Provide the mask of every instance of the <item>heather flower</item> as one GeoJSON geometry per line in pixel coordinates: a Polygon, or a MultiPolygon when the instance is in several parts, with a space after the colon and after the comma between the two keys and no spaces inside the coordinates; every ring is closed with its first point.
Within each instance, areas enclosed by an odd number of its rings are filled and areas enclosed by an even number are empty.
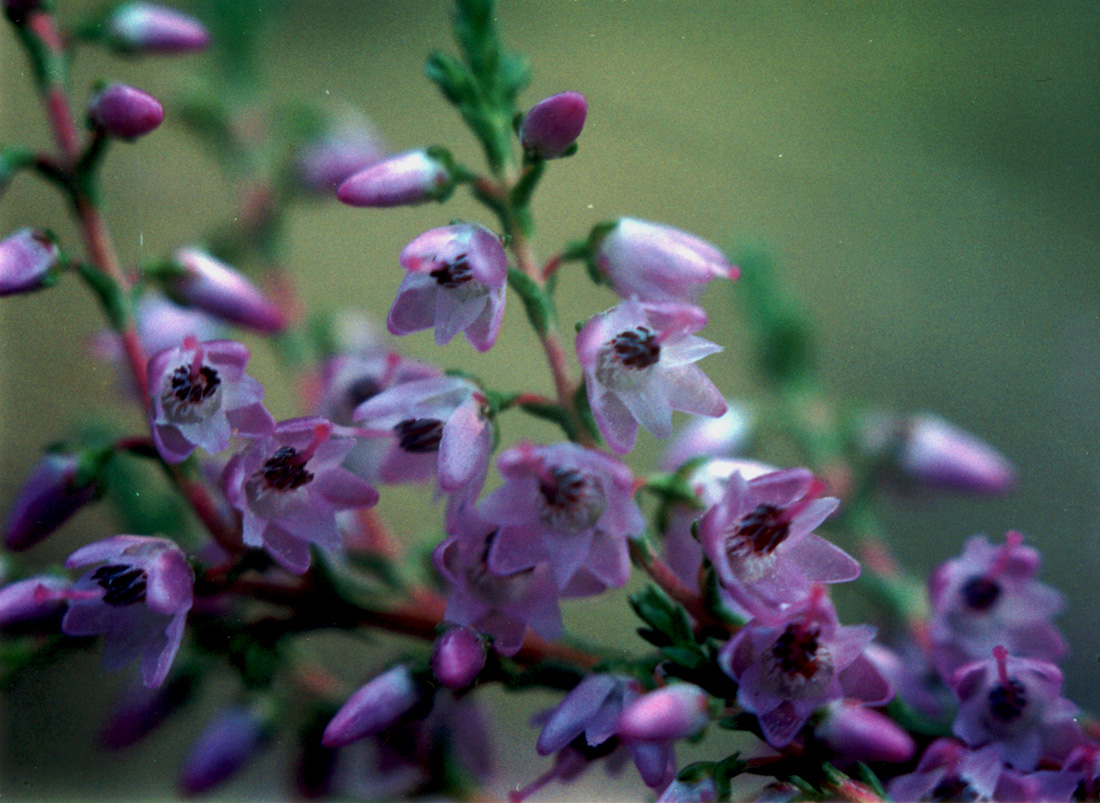
{"type": "Polygon", "coordinates": [[[151,689],[139,684],[127,686],[116,699],[110,714],[99,731],[98,741],[104,747],[115,751],[131,747],[157,728],[190,700],[197,686],[197,674],[193,671],[176,671],[171,674],[161,686],[151,689]]]}
{"type": "Polygon", "coordinates": [[[567,781],[579,774],[589,761],[606,757],[612,768],[622,759],[615,754],[625,743],[644,782],[653,789],[671,779],[673,762],[671,740],[663,739],[642,741],[623,739],[617,731],[622,712],[639,698],[641,690],[637,681],[620,675],[592,674],[580,682],[545,719],[536,747],[539,755],[559,754],[555,767],[528,790],[528,794],[551,780],[567,781]]]}
{"type": "Polygon", "coordinates": [[[304,188],[316,194],[333,194],[342,182],[349,177],[382,160],[385,156],[385,148],[378,134],[370,123],[359,115],[348,113],[341,117],[332,128],[319,138],[306,144],[297,155],[295,166],[298,179],[304,188]]]}
{"type": "Polygon", "coordinates": [[[88,118],[91,124],[106,134],[119,139],[134,140],[155,130],[164,119],[164,108],[155,97],[134,87],[122,84],[115,83],[109,85],[90,99],[88,106],[88,118]]]}
{"type": "Polygon", "coordinates": [[[97,498],[100,490],[94,479],[81,477],[81,462],[75,454],[50,452],[44,455],[23,484],[10,509],[4,529],[4,544],[11,550],[20,551],[28,549],[41,541],[62,525],[77,512],[97,498]]]}
{"type": "Polygon", "coordinates": [[[727,400],[727,411],[718,417],[692,417],[668,443],[659,466],[666,471],[674,471],[688,461],[702,457],[724,458],[737,456],[744,450],[750,438],[755,424],[753,412],[747,405],[727,400]]]}
{"type": "Polygon", "coordinates": [[[198,445],[212,454],[228,449],[232,435],[256,438],[268,434],[274,427],[274,421],[261,402],[264,395],[263,385],[243,372],[250,353],[243,344],[228,340],[200,342],[194,337],[186,337],[180,347],[168,349],[157,354],[148,362],[149,418],[154,441],[162,458],[168,463],[178,463],[186,459],[198,445]]]}
{"type": "Polygon", "coordinates": [[[855,761],[896,763],[907,762],[916,752],[916,745],[909,733],[884,714],[858,703],[847,701],[836,701],[828,705],[823,716],[814,729],[815,736],[834,751],[845,763],[855,761]]]}
{"type": "Polygon", "coordinates": [[[57,616],[65,606],[66,594],[71,585],[68,579],[47,575],[28,578],[8,584],[0,589],[0,630],[23,623],[39,623],[57,616]]]}
{"type": "Polygon", "coordinates": [[[630,218],[619,218],[598,240],[593,257],[596,268],[604,275],[618,294],[624,298],[637,297],[644,301],[668,301],[693,302],[704,285],[719,277],[733,280],[739,277],[739,269],[728,261],[722,252],[709,243],[674,227],[630,218]]]}
{"type": "Polygon", "coordinates": [[[178,11],[158,4],[143,2],[129,2],[117,7],[106,22],[106,31],[109,44],[123,52],[168,54],[193,52],[205,49],[209,42],[209,35],[205,27],[197,19],[178,11]]]}
{"type": "Polygon", "coordinates": [[[952,739],[939,739],[928,746],[913,773],[897,777],[887,786],[891,799],[902,801],[961,801],[996,800],[995,791],[1005,769],[995,750],[987,748],[973,753],[952,739]]]}
{"type": "Polygon", "coordinates": [[[707,694],[699,687],[689,683],[677,683],[644,694],[624,708],[618,719],[617,730],[618,735],[628,740],[643,741],[661,741],[685,738],[700,732],[709,720],[709,710],[707,694]]]}
{"type": "Polygon", "coordinates": [[[491,571],[487,561],[500,532],[495,525],[484,520],[470,502],[459,504],[448,518],[449,537],[432,552],[434,565],[449,587],[444,618],[447,622],[471,627],[493,639],[492,646],[500,654],[513,655],[521,648],[528,625],[546,638],[556,638],[561,634],[562,626],[557,591],[547,566],[543,565],[502,573],[491,571]]]}
{"type": "Polygon", "coordinates": [[[739,684],[737,702],[741,707],[757,716],[765,739],[774,747],[781,748],[791,741],[816,709],[832,701],[847,698],[873,705],[884,703],[893,695],[888,682],[862,652],[874,636],[874,628],[867,626],[840,626],[835,611],[819,585],[805,600],[785,606],[781,611],[763,611],[738,632],[720,651],[720,667],[739,684]]]}
{"type": "Polygon", "coordinates": [[[222,486],[228,502],[242,514],[244,544],[264,548],[284,569],[301,574],[310,564],[309,544],[314,543],[329,549],[338,549],[340,544],[335,511],[370,506],[377,502],[377,491],[340,465],[355,444],[355,439],[325,419],[307,416],[278,423],[270,435],[255,441],[229,461],[222,476],[222,486]]]}
{"type": "Polygon", "coordinates": [[[993,649],[993,659],[971,663],[957,671],[952,684],[959,701],[959,711],[953,727],[953,732],[972,748],[993,744],[1002,761],[1020,770],[1035,770],[1041,758],[1064,759],[1082,740],[1082,734],[1074,720],[1078,708],[1061,696],[1063,677],[1059,669],[1047,660],[1010,657],[1003,645],[993,649]]]}
{"type": "Polygon", "coordinates": [[[148,687],[157,687],[164,681],[181,641],[187,615],[193,600],[193,573],[182,550],[167,539],[133,535],[118,535],[80,548],[67,558],[66,567],[71,569],[103,564],[79,577],[68,594],[70,607],[62,622],[62,631],[71,636],[106,635],[106,644],[103,655],[103,667],[109,671],[116,670],[140,657],[143,682],[148,687]]]}
{"type": "Polygon", "coordinates": [[[489,566],[494,573],[509,574],[546,563],[564,596],[580,595],[582,583],[586,594],[625,584],[630,572],[627,540],[640,534],[646,523],[633,497],[633,478],[627,466],[604,454],[570,443],[541,446],[521,443],[502,453],[497,466],[506,484],[482,500],[481,514],[500,528],[488,556],[489,566]]]}
{"type": "Polygon", "coordinates": [[[699,535],[703,550],[714,566],[719,582],[738,602],[760,596],[773,603],[794,601],[806,595],[812,583],[831,583],[852,580],[860,574],[859,564],[847,553],[812,532],[838,507],[839,501],[831,497],[819,497],[823,487],[806,468],[770,472],[748,481],[738,470],[731,475],[722,498],[700,520],[699,535]]]}
{"type": "Polygon", "coordinates": [[[443,686],[452,689],[460,689],[472,683],[484,666],[486,660],[485,643],[476,630],[467,626],[451,627],[436,640],[431,660],[431,667],[436,677],[443,686]]]}
{"type": "Polygon", "coordinates": [[[718,417],[726,411],[725,401],[711,382],[694,363],[706,356],[722,350],[718,345],[693,335],[706,324],[706,313],[692,305],[675,303],[643,304],[634,298],[590,319],[577,336],[576,351],[584,372],[590,407],[602,434],[614,451],[621,454],[633,449],[639,424],[656,437],[665,437],[672,433],[671,415],[672,409],[718,417]]]}
{"type": "Polygon", "coordinates": [[[487,228],[474,224],[456,224],[427,231],[410,242],[401,252],[400,262],[406,273],[388,316],[388,328],[394,335],[404,335],[434,327],[436,345],[447,344],[460,330],[478,351],[488,351],[496,341],[503,314],[507,273],[507,257],[498,237],[487,228]]]}
{"type": "Polygon", "coordinates": [[[453,188],[453,180],[447,165],[422,150],[418,150],[397,155],[376,163],[346,178],[338,187],[337,196],[344,204],[360,207],[388,207],[418,204],[433,200],[442,200],[449,195],[453,188]]]}
{"type": "Polygon", "coordinates": [[[583,129],[587,111],[587,102],[583,95],[574,91],[567,91],[546,98],[538,102],[524,117],[519,129],[519,137],[524,150],[530,156],[543,159],[550,159],[562,156],[572,147],[583,129]]]}
{"type": "Polygon", "coordinates": [[[933,660],[946,679],[961,665],[988,658],[994,646],[1004,645],[1013,656],[1057,659],[1066,652],[1065,643],[1049,620],[1063,607],[1063,598],[1057,591],[1035,580],[1040,561],[1038,551],[1023,545],[1023,536],[1017,532],[1008,532],[1004,545],[994,546],[982,535],[974,536],[967,541],[961,556],[940,566],[929,578],[929,596],[932,612],[929,631],[933,646],[933,660]]]}
{"type": "Polygon", "coordinates": [[[55,283],[59,274],[60,249],[51,234],[40,230],[25,228],[19,230],[0,242],[0,297],[40,290],[55,283]]]}
{"type": "Polygon", "coordinates": [[[391,483],[423,481],[437,470],[441,489],[453,492],[472,485],[479,488],[487,470],[492,436],[490,424],[486,412],[487,401],[476,385],[464,379],[442,376],[408,382],[394,386],[366,401],[356,409],[352,418],[367,430],[392,439],[390,450],[380,465],[378,474],[381,481],[391,483]]]}
{"type": "Polygon", "coordinates": [[[182,304],[199,309],[226,321],[265,333],[278,333],[287,325],[285,314],[255,286],[235,270],[198,249],[186,248],[176,252],[173,259],[180,271],[180,275],[171,275],[166,281],[166,289],[173,299],[182,304]]]}
{"type": "Polygon", "coordinates": [[[356,691],[343,705],[325,729],[322,742],[327,747],[341,747],[363,738],[375,735],[392,726],[420,702],[423,692],[407,665],[401,664],[375,678],[356,691]]]}
{"type": "Polygon", "coordinates": [[[1025,782],[1030,786],[1026,800],[1065,801],[1100,800],[1100,746],[1090,743],[1085,743],[1076,748],[1065,758],[1060,771],[1043,770],[1025,777],[1025,782]]]}
{"type": "Polygon", "coordinates": [[[232,706],[218,713],[207,725],[193,744],[181,770],[177,784],[185,794],[194,795],[201,794],[230,779],[255,756],[266,741],[269,729],[255,710],[239,706],[232,706]]]}

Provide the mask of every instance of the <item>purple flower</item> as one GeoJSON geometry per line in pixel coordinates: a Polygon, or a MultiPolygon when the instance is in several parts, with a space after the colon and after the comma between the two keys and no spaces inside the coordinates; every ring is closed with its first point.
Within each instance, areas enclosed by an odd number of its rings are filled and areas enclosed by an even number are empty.
{"type": "Polygon", "coordinates": [[[88,106],[88,118],[94,126],[110,136],[125,140],[134,140],[155,130],[164,119],[164,108],[155,97],[134,87],[122,84],[115,83],[109,85],[90,99],[88,106]]]}
{"type": "Polygon", "coordinates": [[[52,235],[44,231],[25,228],[0,241],[0,297],[36,291],[52,285],[57,279],[60,250],[52,235]]]}
{"type": "Polygon", "coordinates": [[[612,755],[625,743],[643,780],[652,789],[670,780],[673,763],[671,741],[667,739],[638,741],[622,739],[618,731],[618,724],[624,711],[640,697],[641,689],[637,681],[620,675],[592,674],[580,682],[545,719],[536,747],[540,755],[560,754],[555,768],[538,782],[539,787],[552,780],[568,781],[580,773],[589,761],[604,757],[614,763],[617,757],[612,755]]]}
{"type": "Polygon", "coordinates": [[[389,483],[424,481],[437,469],[441,489],[450,493],[472,485],[479,489],[487,470],[492,436],[490,424],[485,412],[487,401],[474,383],[455,377],[442,376],[407,382],[394,386],[369,399],[356,409],[353,418],[365,428],[392,439],[392,444],[379,469],[379,480],[389,483]]]}
{"type": "Polygon", "coordinates": [[[183,273],[168,279],[166,288],[173,299],[187,306],[194,307],[227,321],[265,333],[278,333],[287,326],[286,315],[254,285],[233,269],[198,249],[189,248],[176,251],[173,259],[183,273]]]}
{"type": "Polygon", "coordinates": [[[622,738],[637,741],[662,741],[686,738],[701,731],[709,721],[709,709],[707,693],[692,683],[676,683],[642,695],[624,708],[619,717],[616,731],[622,738]]]}
{"type": "Polygon", "coordinates": [[[493,573],[488,564],[488,557],[499,534],[497,527],[481,518],[468,500],[447,517],[449,537],[432,552],[434,565],[449,586],[445,616],[447,622],[471,627],[493,638],[493,648],[502,655],[512,655],[520,649],[528,626],[547,638],[560,637],[562,627],[557,591],[547,566],[543,565],[507,573],[493,573]]]}
{"type": "Polygon", "coordinates": [[[404,335],[434,327],[436,345],[447,344],[460,330],[478,351],[487,351],[495,343],[503,315],[507,274],[507,257],[498,237],[487,228],[474,224],[457,224],[427,231],[410,242],[401,252],[400,263],[407,272],[388,315],[388,328],[394,335],[404,335]]]}
{"type": "Polygon", "coordinates": [[[1004,645],[1012,655],[1056,659],[1066,652],[1065,643],[1049,620],[1063,607],[1063,598],[1057,591],[1035,580],[1040,561],[1038,551],[1023,545],[1023,536],[1017,532],[1008,532],[1004,545],[994,546],[982,535],[973,536],[967,541],[961,557],[944,563],[929,578],[929,597],[932,610],[930,629],[935,665],[946,679],[961,665],[988,658],[994,646],[1004,645]]]}
{"type": "Polygon", "coordinates": [[[700,522],[699,535],[703,550],[714,566],[720,583],[740,604],[759,596],[771,603],[790,602],[805,596],[813,583],[832,583],[854,580],[860,573],[859,564],[846,553],[812,532],[838,507],[839,501],[831,497],[818,498],[823,488],[808,469],[791,469],[765,474],[747,481],[738,470],[732,474],[721,500],[707,511],[700,522]]]}
{"type": "Polygon", "coordinates": [[[0,589],[0,629],[5,629],[17,624],[28,623],[38,623],[52,618],[58,614],[64,606],[71,583],[67,579],[46,575],[42,575],[11,583],[0,589]]]}
{"type": "Polygon", "coordinates": [[[244,544],[266,549],[274,560],[289,571],[300,574],[308,568],[310,561],[309,544],[313,542],[330,549],[338,549],[340,544],[335,511],[370,506],[377,502],[377,491],[340,465],[356,441],[327,420],[314,416],[280,422],[269,436],[252,442],[244,451],[234,456],[225,467],[222,482],[227,501],[242,514],[244,544]]]}
{"type": "Polygon", "coordinates": [[[939,739],[929,745],[913,773],[896,778],[889,783],[888,792],[892,799],[902,801],[963,801],[996,800],[995,791],[1005,769],[994,750],[988,748],[973,753],[952,739],[939,739]]]}
{"type": "Polygon", "coordinates": [[[253,710],[238,706],[233,706],[222,711],[213,718],[195,741],[183,765],[178,781],[179,787],[185,794],[192,795],[204,793],[232,777],[255,756],[266,741],[268,729],[259,715],[253,710]]]}
{"type": "Polygon", "coordinates": [[[193,671],[172,672],[164,684],[153,690],[139,684],[127,686],[115,700],[110,714],[100,730],[98,738],[100,744],[108,749],[119,750],[131,747],[157,728],[190,700],[197,685],[197,673],[193,671]]]}
{"type": "Polygon", "coordinates": [[[38,543],[62,525],[77,512],[97,498],[100,489],[95,481],[80,478],[81,463],[77,456],[69,453],[46,453],[24,482],[10,509],[4,530],[4,542],[9,549],[17,551],[26,550],[38,543]]]}
{"type": "Polygon", "coordinates": [[[452,689],[460,689],[472,683],[485,665],[486,658],[485,643],[476,630],[467,626],[451,627],[436,640],[431,660],[432,671],[443,686],[452,689]]]}
{"type": "Polygon", "coordinates": [[[338,187],[337,196],[344,204],[360,207],[388,207],[418,204],[433,200],[443,200],[453,190],[453,180],[447,165],[422,150],[417,150],[394,156],[372,165],[346,178],[338,187]]]}
{"type": "Polygon", "coordinates": [[[656,437],[665,437],[672,433],[671,414],[673,409],[717,417],[726,412],[726,403],[717,389],[694,363],[706,356],[722,350],[718,345],[693,335],[706,324],[706,314],[696,306],[671,302],[645,304],[633,299],[590,319],[577,336],[576,351],[584,372],[590,407],[602,434],[615,452],[622,454],[633,449],[639,424],[656,437]]]}
{"type": "Polygon", "coordinates": [[[661,470],[674,471],[689,460],[705,456],[717,458],[733,457],[741,453],[748,443],[755,425],[755,416],[746,404],[727,401],[727,411],[719,417],[693,417],[668,444],[660,463],[661,470]]]}
{"type": "Polygon", "coordinates": [[[131,535],[118,535],[80,548],[66,559],[66,567],[71,569],[104,564],[80,576],[69,593],[70,607],[62,622],[62,631],[71,636],[89,636],[104,634],[107,639],[102,662],[108,671],[119,669],[140,656],[143,682],[148,687],[158,687],[165,678],[181,642],[187,614],[192,605],[194,575],[183,551],[168,539],[131,535]]]}
{"type": "Polygon", "coordinates": [[[862,652],[874,636],[874,628],[867,626],[840,626],[835,611],[822,586],[815,586],[810,596],[777,612],[764,611],[739,631],[721,650],[718,660],[722,669],[739,684],[737,700],[741,707],[757,716],[765,738],[773,747],[781,748],[790,743],[815,710],[832,701],[847,698],[874,705],[887,701],[893,695],[889,684],[862,652]]]}
{"type": "Polygon", "coordinates": [[[733,280],[739,277],[739,269],[730,263],[720,251],[712,245],[684,231],[665,225],[629,218],[620,218],[600,239],[594,254],[595,265],[622,298],[637,297],[645,301],[669,301],[692,302],[704,285],[719,277],[733,280]]]}
{"type": "Polygon", "coordinates": [[[325,729],[322,742],[327,748],[342,747],[360,739],[375,735],[392,726],[419,703],[423,695],[421,688],[407,666],[402,664],[391,669],[375,678],[357,690],[343,705],[325,729]]]}
{"type": "Polygon", "coordinates": [[[519,130],[519,138],[526,153],[537,158],[548,159],[560,157],[575,143],[583,128],[587,111],[587,102],[583,95],[574,91],[567,91],[546,98],[538,102],[524,117],[519,130]]]}
{"type": "Polygon", "coordinates": [[[846,762],[856,761],[898,763],[905,762],[912,758],[916,750],[915,742],[911,736],[888,716],[864,705],[847,701],[837,701],[828,705],[824,715],[815,728],[815,736],[834,751],[838,757],[846,762]]]}
{"type": "Polygon", "coordinates": [[[994,745],[1001,760],[1017,769],[1027,771],[1035,769],[1041,758],[1063,759],[1082,742],[1082,734],[1074,720],[1078,708],[1060,695],[1064,678],[1059,669],[1047,660],[1009,657],[1003,645],[993,649],[993,658],[969,664],[956,672],[952,685],[961,705],[952,731],[971,747],[994,745]]]}
{"type": "Polygon", "coordinates": [[[203,25],[196,19],[173,9],[158,4],[143,2],[130,2],[117,7],[106,23],[108,41],[116,48],[125,52],[166,54],[195,52],[203,49],[209,44],[209,34],[203,25]]]}
{"type": "Polygon", "coordinates": [[[319,194],[333,194],[341,183],[350,176],[378,162],[385,157],[385,149],[378,134],[370,123],[359,115],[345,114],[333,127],[320,138],[304,146],[296,158],[296,171],[301,184],[309,191],[319,194]]]}
{"type": "Polygon", "coordinates": [[[166,349],[150,359],[147,368],[148,386],[150,390],[149,415],[154,441],[161,456],[168,463],[181,463],[199,446],[212,454],[228,449],[232,435],[254,438],[266,436],[274,427],[274,421],[261,402],[264,395],[263,385],[243,372],[250,353],[243,344],[228,340],[199,342],[193,337],[186,337],[181,347],[166,349]]]}
{"type": "Polygon", "coordinates": [[[641,533],[646,523],[633,497],[633,477],[626,466],[606,455],[569,442],[540,447],[523,442],[502,453],[497,466],[506,483],[483,500],[480,513],[500,528],[487,558],[494,573],[508,574],[546,563],[564,596],[580,596],[623,585],[630,575],[627,540],[641,533]]]}

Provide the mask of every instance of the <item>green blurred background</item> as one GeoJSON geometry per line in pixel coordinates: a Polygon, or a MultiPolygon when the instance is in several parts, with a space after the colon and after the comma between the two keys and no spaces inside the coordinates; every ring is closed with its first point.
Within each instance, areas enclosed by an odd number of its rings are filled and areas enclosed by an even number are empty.
{"type": "MultiPolygon", "coordinates": [[[[590,112],[577,157],[551,165],[536,198],[537,246],[543,259],[598,221],[624,214],[678,225],[722,245],[764,243],[819,328],[822,380],[838,397],[907,410],[931,410],[980,435],[1008,455],[1020,471],[1017,491],[987,501],[936,496],[892,500],[885,512],[890,538],[908,564],[922,573],[958,552],[967,535],[1019,529],[1044,553],[1043,578],[1067,593],[1069,610],[1060,622],[1073,649],[1065,664],[1068,696],[1099,712],[1095,578],[1100,570],[1100,220],[1100,7],[1094,2],[813,2],[653,0],[502,0],[499,15],[507,47],[529,54],[535,71],[523,104],[569,88],[585,93],[590,112]]],[[[392,151],[443,143],[466,163],[479,164],[477,146],[420,71],[429,48],[453,49],[443,0],[292,1],[270,27],[263,68],[279,100],[310,99],[336,111],[350,105],[371,116],[392,151]]],[[[4,728],[0,792],[6,799],[60,797],[159,798],[171,795],[179,748],[207,714],[195,706],[141,748],[114,757],[88,747],[118,677],[103,675],[94,654],[67,661],[19,684],[0,705],[4,728]]],[[[71,278],[49,293],[0,301],[0,508],[4,510],[42,447],[93,417],[140,425],[129,409],[117,414],[116,372],[86,355],[99,323],[89,294],[71,278]]],[[[287,262],[310,309],[354,308],[383,319],[400,278],[395,255],[418,232],[457,217],[494,223],[460,192],[450,204],[387,212],[351,209],[334,202],[306,206],[292,218],[287,262]]],[[[138,144],[113,148],[105,170],[108,218],[124,262],[164,255],[232,215],[233,190],[171,114],[162,129],[138,144]]],[[[411,355],[473,370],[500,386],[550,390],[517,303],[511,304],[500,346],[483,356],[457,340],[440,353],[425,332],[399,344],[411,355]]],[[[168,101],[211,63],[206,56],[128,62],[83,50],[74,71],[74,95],[82,100],[91,81],[102,76],[133,83],[168,101]]],[[[0,140],[19,144],[48,142],[22,54],[6,30],[0,37],[0,140]]],[[[753,396],[742,325],[728,287],[708,292],[709,338],[727,346],[703,365],[729,397],[753,396]]],[[[506,782],[526,783],[549,764],[531,759],[535,733],[524,720],[553,696],[491,697],[510,745],[499,749],[506,782]]],[[[57,193],[21,176],[0,201],[0,235],[24,226],[52,226],[73,248],[78,241],[57,193]]],[[[598,618],[586,635],[606,642],[632,631],[621,597],[566,604],[567,625],[598,618]]],[[[289,738],[221,795],[227,799],[277,797],[289,738]]],[[[112,534],[106,515],[85,512],[32,557],[60,561],[74,545],[112,534]]],[[[592,294],[579,268],[562,277],[564,326],[615,303],[605,289],[592,294]]],[[[250,339],[275,417],[296,415],[294,398],[262,345],[250,339]]],[[[415,494],[390,493],[382,507],[410,537],[431,536],[415,494]]],[[[384,656],[350,656],[321,640],[351,679],[362,680],[384,656]]],[[[599,769],[585,788],[549,790],[539,800],[603,794],[599,769]]],[[[553,436],[513,416],[504,422],[504,438],[553,436]]],[[[652,466],[659,446],[644,433],[632,465],[652,466]]],[[[71,20],[99,4],[61,1],[61,16],[71,20]]],[[[208,709],[232,697],[232,684],[205,697],[208,709]]]]}

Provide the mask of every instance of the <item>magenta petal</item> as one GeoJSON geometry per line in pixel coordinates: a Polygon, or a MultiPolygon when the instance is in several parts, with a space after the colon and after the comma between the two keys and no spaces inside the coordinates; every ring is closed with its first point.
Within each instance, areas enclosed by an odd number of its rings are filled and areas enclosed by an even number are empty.
{"type": "Polygon", "coordinates": [[[840,674],[839,679],[846,697],[858,700],[869,705],[880,705],[889,701],[895,694],[889,682],[868,658],[861,654],[846,668],[840,674]]]}
{"type": "Polygon", "coordinates": [[[325,498],[336,509],[342,510],[372,506],[378,502],[378,493],[371,485],[345,469],[333,469],[316,477],[314,484],[315,491],[325,498]]]}
{"type": "Polygon", "coordinates": [[[491,430],[488,420],[483,417],[480,410],[481,402],[472,395],[454,411],[443,430],[439,452],[439,486],[445,491],[452,492],[469,483],[485,471],[491,444],[491,430]]]}
{"type": "Polygon", "coordinates": [[[575,687],[552,713],[544,725],[536,746],[537,752],[541,755],[549,755],[563,748],[583,732],[618,682],[612,675],[596,674],[588,677],[575,687]]]}
{"type": "Polygon", "coordinates": [[[403,280],[389,313],[387,323],[390,333],[400,336],[434,327],[435,296],[439,289],[434,279],[423,274],[409,273],[403,280]]]}
{"type": "Polygon", "coordinates": [[[488,567],[494,574],[507,575],[532,567],[546,560],[547,556],[538,531],[514,525],[501,528],[489,551],[488,567]]]}
{"type": "Polygon", "coordinates": [[[803,572],[806,579],[812,582],[834,583],[854,580],[860,575],[861,569],[860,564],[840,548],[820,537],[811,533],[790,548],[786,554],[803,572]]]}
{"type": "Polygon", "coordinates": [[[277,563],[294,574],[302,574],[308,569],[310,562],[309,542],[293,536],[274,524],[269,524],[263,532],[263,546],[277,563]]]}

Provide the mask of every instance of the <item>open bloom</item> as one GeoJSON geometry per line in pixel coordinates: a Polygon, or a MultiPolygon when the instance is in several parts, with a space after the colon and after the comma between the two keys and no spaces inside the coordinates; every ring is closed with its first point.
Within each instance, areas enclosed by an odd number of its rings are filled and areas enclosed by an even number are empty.
{"type": "Polygon", "coordinates": [[[446,344],[461,330],[478,351],[487,351],[495,343],[503,315],[507,274],[507,257],[498,237],[485,227],[474,224],[457,224],[427,231],[410,242],[401,252],[400,263],[407,272],[388,316],[388,328],[394,335],[403,335],[434,327],[436,345],[446,344]]]}
{"type": "Polygon", "coordinates": [[[485,412],[486,399],[478,387],[465,379],[441,376],[398,384],[369,399],[356,409],[353,418],[365,428],[392,438],[392,446],[380,465],[378,475],[382,482],[399,483],[425,480],[437,469],[441,489],[450,493],[471,485],[479,488],[487,469],[491,444],[491,428],[485,412]]]}
{"type": "Polygon", "coordinates": [[[740,270],[728,261],[722,252],[711,244],[684,231],[670,226],[629,218],[621,218],[611,226],[599,241],[594,254],[595,265],[622,298],[636,296],[642,300],[692,302],[704,285],[716,278],[737,279],[740,270]]]}
{"type": "Polygon", "coordinates": [[[628,539],[641,533],[646,522],[633,498],[633,478],[628,468],[609,456],[571,443],[537,446],[522,442],[502,454],[497,465],[506,483],[483,500],[480,510],[486,519],[500,526],[499,532],[489,552],[489,565],[493,572],[508,574],[541,564],[549,564],[556,583],[565,596],[582,596],[623,585],[629,577],[628,539]]]}
{"type": "Polygon", "coordinates": [[[717,417],[726,412],[726,403],[719,391],[694,363],[722,349],[719,345],[693,335],[706,324],[706,314],[694,305],[677,303],[643,303],[633,298],[589,320],[577,336],[576,351],[585,375],[589,404],[602,434],[615,452],[622,454],[634,448],[639,423],[657,438],[672,434],[671,413],[673,409],[717,417]]]}
{"type": "Polygon", "coordinates": [[[263,385],[243,372],[250,355],[247,347],[232,340],[200,342],[195,337],[186,337],[181,347],[166,349],[150,359],[147,368],[148,385],[150,392],[149,415],[154,441],[161,456],[169,463],[178,463],[186,459],[198,445],[213,454],[228,449],[233,434],[254,438],[268,434],[274,427],[274,421],[261,402],[264,395],[263,385]]]}
{"type": "Polygon", "coordinates": [[[222,485],[228,502],[243,514],[243,543],[266,549],[275,561],[292,573],[303,573],[310,564],[309,543],[335,549],[341,545],[335,511],[370,506],[377,502],[377,491],[340,465],[356,441],[327,420],[315,416],[280,422],[269,436],[255,441],[229,461],[222,476],[222,485]]]}
{"type": "Polygon", "coordinates": [[[874,705],[886,702],[893,695],[889,684],[863,652],[874,636],[874,628],[869,626],[840,626],[835,611],[822,586],[817,586],[810,596],[777,612],[766,611],[743,627],[720,651],[719,663],[723,670],[739,684],[737,702],[747,711],[756,714],[766,740],[774,747],[781,748],[791,741],[816,709],[832,701],[847,698],[874,705]]]}
{"type": "Polygon", "coordinates": [[[795,601],[808,593],[812,583],[844,582],[859,577],[860,565],[846,553],[812,532],[838,507],[839,501],[831,497],[819,498],[822,486],[808,469],[792,469],[767,473],[748,480],[738,470],[732,473],[720,502],[709,509],[700,521],[699,536],[704,552],[713,564],[720,583],[740,603],[748,592],[774,603],[795,601]]]}
{"type": "Polygon", "coordinates": [[[1003,799],[994,795],[1006,769],[994,749],[984,749],[974,752],[952,739],[937,739],[926,749],[913,773],[897,777],[888,786],[891,799],[909,801],[933,801],[996,800],[1003,799]]]}
{"type": "Polygon", "coordinates": [[[943,563],[929,578],[929,595],[932,611],[930,626],[934,662],[943,676],[949,679],[956,669],[974,660],[986,660],[995,646],[1003,644],[1014,656],[1056,659],[1066,653],[1065,643],[1050,619],[1063,608],[1064,599],[1056,590],[1035,580],[1041,558],[1035,549],[1023,545],[1023,536],[1017,532],[1008,532],[1004,545],[994,546],[981,534],[968,539],[961,557],[943,563]]]}
{"type": "Polygon", "coordinates": [[[180,644],[187,614],[192,605],[194,576],[185,555],[174,543],[166,539],[133,535],[118,535],[80,548],[66,559],[66,567],[71,569],[103,564],[81,576],[67,593],[71,605],[62,622],[62,631],[71,636],[90,636],[103,634],[107,637],[102,662],[108,671],[118,669],[141,656],[142,680],[147,687],[157,687],[164,681],[180,644]]]}

